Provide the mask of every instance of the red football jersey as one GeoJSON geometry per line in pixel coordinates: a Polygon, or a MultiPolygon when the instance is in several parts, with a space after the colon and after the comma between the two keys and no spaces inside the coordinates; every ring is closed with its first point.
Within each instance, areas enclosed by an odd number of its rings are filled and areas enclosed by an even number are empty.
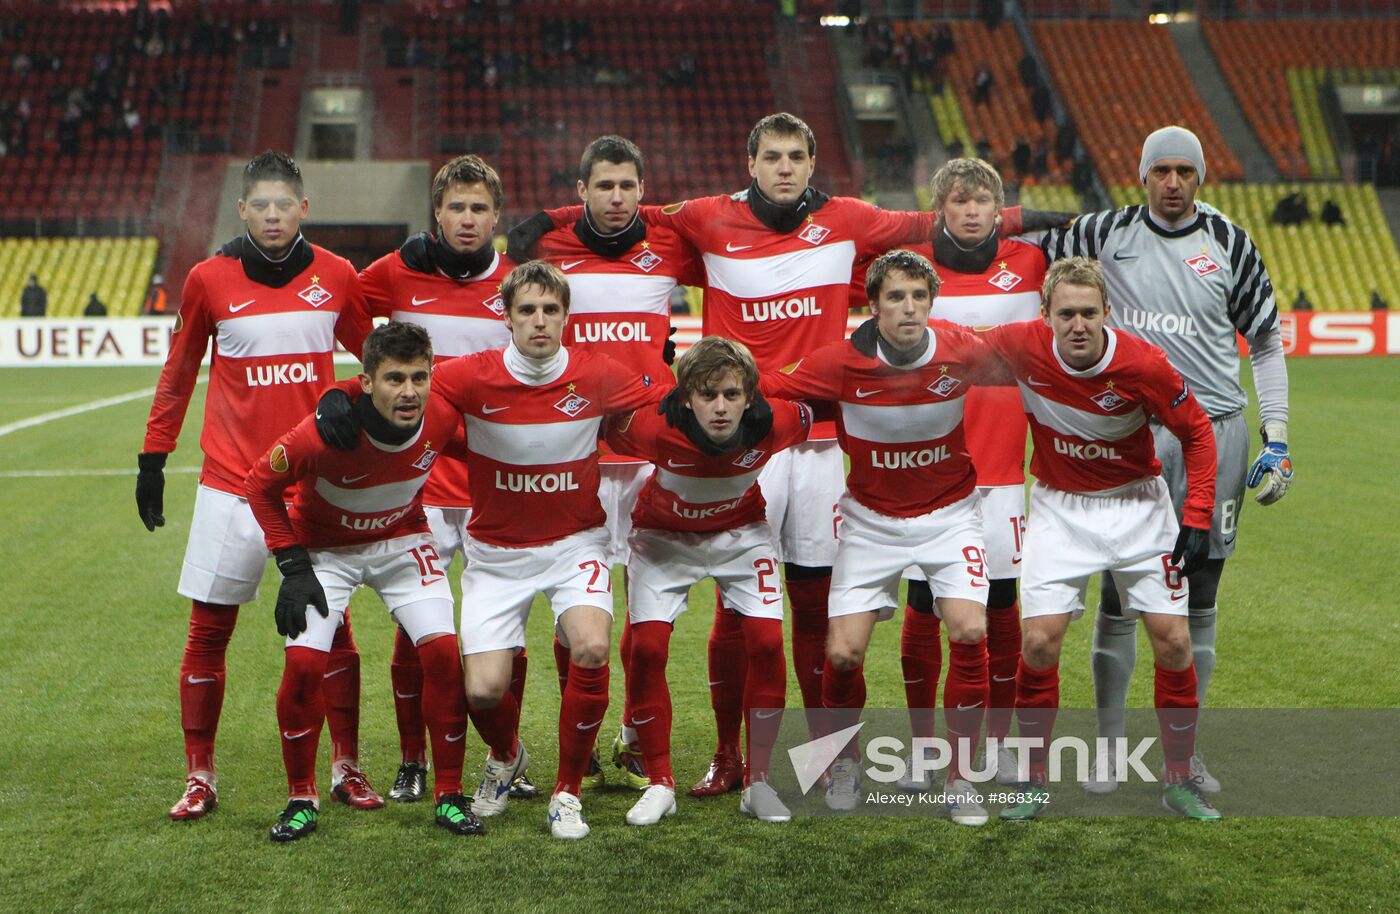
{"type": "Polygon", "coordinates": [[[482,352],[452,360],[435,368],[432,390],[465,416],[470,488],[473,510],[468,532],[483,543],[512,547],[543,545],[603,524],[606,518],[598,497],[598,431],[603,418],[658,401],[671,384],[669,371],[661,381],[645,377],[600,353],[562,349],[561,367],[544,380],[528,382],[510,369],[511,362],[525,358],[511,345],[506,350],[482,352]]]}
{"type": "Polygon", "coordinates": [[[1160,349],[1126,332],[1106,328],[1106,349],[1098,364],[1082,371],[1069,367],[1056,351],[1052,329],[1042,319],[1006,325],[980,334],[1010,367],[1018,385],[1034,443],[1031,472],[1046,485],[1072,492],[1098,492],[1161,474],[1147,417],[1159,419],[1182,443],[1188,490],[1182,520],[1189,525],[1208,529],[1214,504],[1216,453],[1211,422],[1160,349]]]}
{"type": "Polygon", "coordinates": [[[670,426],[654,407],[644,407],[608,425],[607,442],[619,451],[646,457],[658,467],[642,489],[632,516],[634,527],[688,533],[710,533],[733,529],[765,519],[766,505],[756,480],[761,469],[775,453],[808,439],[813,421],[811,408],[802,403],[776,399],[768,401],[774,413],[772,430],[754,447],[719,456],[705,453],[695,446],[684,432],[670,426]]]}
{"type": "Polygon", "coordinates": [[[355,353],[368,331],[358,277],[348,261],[314,244],[312,264],[285,286],[273,288],[248,279],[239,260],[219,254],[196,265],[187,276],[170,351],[159,379],[143,446],[145,452],[169,453],[174,450],[209,339],[213,342],[201,446],[205,456],[200,482],[207,486],[242,497],[246,472],[280,436],[313,410],[320,395],[335,379],[332,354],[336,337],[355,353]]]}
{"type": "MultiPolygon", "coordinates": [[[[400,251],[393,251],[373,263],[359,274],[370,315],[418,324],[428,330],[433,346],[435,365],[462,355],[504,347],[511,337],[504,319],[504,303],[498,287],[516,264],[499,252],[486,272],[461,282],[439,272],[424,273],[407,266],[400,251]]],[[[465,508],[471,506],[465,462],[446,456],[438,460],[422,497],[426,505],[444,508],[465,508]]]]}
{"type": "Polygon", "coordinates": [[[864,506],[887,516],[910,517],[925,514],[966,497],[976,486],[976,477],[964,441],[963,420],[965,394],[975,385],[998,376],[1000,365],[976,334],[939,322],[930,329],[931,338],[926,352],[910,366],[893,366],[880,357],[865,356],[849,340],[826,345],[790,369],[761,377],[762,390],[775,396],[830,401],[837,404],[838,440],[851,461],[846,488],[864,506]]]}
{"type": "Polygon", "coordinates": [[[244,485],[249,504],[263,531],[269,548],[275,550],[294,545],[323,548],[359,545],[429,531],[422,507],[422,491],[435,462],[446,452],[464,456],[461,416],[440,398],[429,396],[420,430],[404,444],[392,446],[374,441],[362,432],[356,449],[344,452],[323,443],[316,430],[314,415],[306,417],[253,465],[244,485]],[[283,492],[293,482],[296,486],[290,512],[283,502],[283,492]]]}

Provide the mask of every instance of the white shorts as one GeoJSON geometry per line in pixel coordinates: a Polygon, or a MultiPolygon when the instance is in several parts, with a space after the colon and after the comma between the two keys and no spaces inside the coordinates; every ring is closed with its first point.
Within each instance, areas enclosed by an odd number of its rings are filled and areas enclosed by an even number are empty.
{"type": "MultiPolygon", "coordinates": [[[[1026,525],[1026,498],[1024,485],[994,487],[978,487],[977,492],[981,499],[982,533],[987,556],[987,574],[990,581],[1020,578],[1023,544],[1026,525]]],[[[912,581],[925,581],[925,576],[917,566],[912,566],[903,573],[905,578],[912,581]]]]}
{"type": "Polygon", "coordinates": [[[1084,613],[1086,592],[1091,576],[1111,570],[1126,617],[1135,618],[1140,611],[1187,616],[1187,583],[1169,560],[1179,531],[1166,483],[1158,476],[1097,494],[1070,493],[1036,483],[1031,490],[1021,590],[1022,618],[1046,615],[1069,614],[1076,619],[1084,613]]]}
{"type": "Polygon", "coordinates": [[[178,589],[181,595],[201,602],[239,606],[256,600],[267,560],[270,556],[263,533],[245,499],[201,484],[198,488],[178,589]]]}
{"type": "Polygon", "coordinates": [[[960,501],[917,517],[895,518],[872,511],[847,494],[840,499],[842,522],[830,593],[828,617],[835,617],[870,611],[878,612],[880,621],[890,618],[898,604],[899,581],[905,568],[917,565],[929,582],[935,598],[965,599],[986,605],[988,588],[979,497],[975,492],[960,501]]]}
{"type": "Polygon", "coordinates": [[[459,552],[465,557],[465,544],[471,540],[467,530],[472,512],[471,508],[448,508],[424,505],[424,512],[445,572],[459,552]]]}
{"type": "Polygon", "coordinates": [[[761,470],[758,481],[767,506],[767,516],[776,538],[776,546],[781,561],[811,567],[833,566],[836,554],[837,503],[844,491],[845,467],[843,455],[837,441],[806,441],[773,455],[761,470]]]}
{"type": "Polygon", "coordinates": [[[336,630],[340,625],[352,594],[361,585],[369,587],[379,594],[389,612],[415,643],[431,634],[454,633],[452,594],[443,563],[430,534],[412,534],[366,545],[310,550],[312,564],[331,611],[328,618],[322,618],[315,609],[307,609],[307,630],[295,639],[287,639],[287,645],[329,651],[336,630]]]}
{"type": "Polygon", "coordinates": [[[759,522],[717,533],[686,533],[641,529],[631,532],[631,561],[628,567],[629,620],[633,623],[656,621],[672,623],[685,611],[690,587],[706,578],[714,578],[726,607],[742,615],[782,620],[783,598],[781,570],[773,544],[772,530],[766,522],[759,522]]]}
{"type": "Polygon", "coordinates": [[[632,516],[640,491],[655,469],[651,463],[629,464],[600,463],[600,482],[598,494],[606,515],[606,526],[609,537],[609,559],[612,564],[627,563],[629,556],[628,538],[632,528],[632,516]]]}
{"type": "Polygon", "coordinates": [[[606,529],[598,526],[543,546],[523,548],[500,547],[473,540],[466,545],[467,564],[461,578],[462,600],[460,635],[463,655],[525,646],[525,626],[535,594],[543,592],[550,601],[555,620],[572,606],[593,606],[613,614],[613,601],[606,529]]]}

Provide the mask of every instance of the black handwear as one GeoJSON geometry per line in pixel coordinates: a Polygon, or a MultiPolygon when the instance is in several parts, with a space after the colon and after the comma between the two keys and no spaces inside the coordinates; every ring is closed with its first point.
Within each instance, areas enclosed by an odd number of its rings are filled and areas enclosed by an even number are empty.
{"type": "Polygon", "coordinates": [[[1172,562],[1177,565],[1182,576],[1190,576],[1205,567],[1209,556],[1210,530],[1189,526],[1182,524],[1172,555],[1172,562]]]}
{"type": "Polygon", "coordinates": [[[139,516],[148,531],[154,532],[156,527],[164,526],[163,503],[164,478],[163,473],[168,454],[160,453],[139,453],[138,458],[138,475],[136,483],[135,496],[139,516]]]}
{"type": "Polygon", "coordinates": [[[327,390],[318,403],[315,412],[315,423],[318,434],[324,443],[339,450],[350,451],[358,445],[361,427],[350,397],[345,391],[334,387],[327,390]]]}
{"type": "Polygon", "coordinates": [[[299,545],[276,551],[276,562],[283,576],[274,611],[278,633],[294,639],[306,630],[306,611],[308,605],[314,605],[323,618],[329,617],[329,609],[322,587],[314,573],[308,551],[299,545]]]}

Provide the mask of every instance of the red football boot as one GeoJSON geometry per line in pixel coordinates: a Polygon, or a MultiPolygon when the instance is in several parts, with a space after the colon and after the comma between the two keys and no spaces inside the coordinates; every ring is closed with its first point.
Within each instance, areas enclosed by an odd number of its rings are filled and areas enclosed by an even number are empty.
{"type": "Polygon", "coordinates": [[[194,776],[187,777],[185,792],[179,801],[170,809],[169,814],[172,819],[179,821],[186,821],[200,818],[217,808],[217,796],[215,787],[204,779],[194,776]]]}
{"type": "Polygon", "coordinates": [[[385,804],[384,800],[371,786],[363,774],[358,769],[348,768],[340,782],[335,785],[332,791],[332,798],[356,809],[369,810],[382,808],[385,804]]]}
{"type": "Polygon", "coordinates": [[[741,756],[722,753],[716,753],[706,773],[689,791],[690,796],[699,798],[717,796],[739,789],[743,786],[744,762],[741,756]]]}

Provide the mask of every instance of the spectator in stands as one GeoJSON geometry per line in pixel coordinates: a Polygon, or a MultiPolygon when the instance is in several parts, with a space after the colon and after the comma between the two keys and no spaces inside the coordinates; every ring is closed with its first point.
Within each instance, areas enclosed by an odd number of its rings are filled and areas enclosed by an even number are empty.
{"type": "Polygon", "coordinates": [[[1018,64],[1018,71],[1021,83],[1028,89],[1033,89],[1040,81],[1039,67],[1033,57],[1028,52],[1020,60],[1018,64]]]}
{"type": "Polygon", "coordinates": [[[1340,207],[1335,200],[1328,198],[1324,203],[1320,215],[1320,219],[1325,225],[1334,226],[1345,226],[1346,222],[1340,207]]]}
{"type": "Polygon", "coordinates": [[[100,299],[97,293],[92,292],[82,314],[86,317],[104,317],[108,315],[108,310],[106,306],[100,299]]]}
{"type": "Polygon", "coordinates": [[[1004,18],[1004,0],[981,0],[979,17],[988,30],[995,30],[1004,18]]]}
{"type": "Polygon", "coordinates": [[[955,39],[949,26],[943,24],[936,29],[933,35],[933,45],[936,56],[941,59],[951,55],[955,49],[955,39]]]}
{"type": "Polygon", "coordinates": [[[1057,128],[1055,140],[1055,156],[1061,162],[1074,158],[1075,147],[1078,141],[1077,134],[1073,124],[1067,120],[1057,128]]]}
{"type": "Polygon", "coordinates": [[[1302,288],[1300,288],[1296,297],[1292,305],[1292,310],[1296,312],[1303,311],[1309,312],[1314,310],[1313,305],[1302,288]]]}
{"type": "Polygon", "coordinates": [[[1031,172],[1038,178],[1045,178],[1048,174],[1049,145],[1043,137],[1036,141],[1032,151],[1031,164],[1031,172]]]}
{"type": "Polygon", "coordinates": [[[1389,310],[1389,305],[1387,300],[1383,298],[1378,289],[1373,289],[1370,301],[1370,309],[1373,311],[1383,312],[1389,310]]]}
{"type": "Polygon", "coordinates": [[[151,285],[146,296],[143,306],[144,313],[150,315],[162,315],[167,313],[168,305],[168,295],[164,287],[162,274],[155,274],[152,278],[151,285]]]}
{"type": "Polygon", "coordinates": [[[989,103],[991,90],[993,86],[994,78],[988,65],[984,62],[975,73],[973,83],[974,105],[985,105],[989,103]]]}
{"type": "Polygon", "coordinates": [[[39,282],[36,274],[31,273],[21,294],[20,309],[20,317],[45,317],[47,310],[47,291],[39,282]]]}
{"type": "Polygon", "coordinates": [[[975,148],[976,150],[976,157],[989,163],[992,163],[992,149],[990,141],[985,137],[981,137],[976,142],[975,148]]]}
{"type": "Polygon", "coordinates": [[[1030,172],[1032,153],[1030,145],[1024,137],[1018,137],[1012,151],[1012,162],[1018,181],[1023,180],[1030,172]]]}
{"type": "Polygon", "coordinates": [[[1310,218],[1310,211],[1306,200],[1301,192],[1293,192],[1280,199],[1273,212],[1271,220],[1274,224],[1284,226],[1294,226],[1302,224],[1310,218]]]}
{"type": "Polygon", "coordinates": [[[1049,118],[1052,112],[1052,100],[1051,93],[1047,85],[1042,81],[1037,81],[1031,93],[1031,106],[1033,115],[1038,122],[1043,122],[1049,118]]]}

